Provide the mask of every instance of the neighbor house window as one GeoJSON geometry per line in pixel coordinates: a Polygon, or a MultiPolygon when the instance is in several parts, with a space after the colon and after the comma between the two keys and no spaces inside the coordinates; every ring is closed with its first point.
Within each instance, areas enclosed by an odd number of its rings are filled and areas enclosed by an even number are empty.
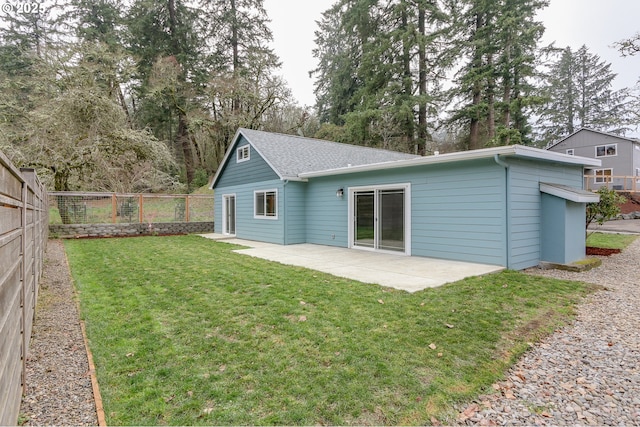
{"type": "Polygon", "coordinates": [[[609,145],[596,146],[596,157],[600,157],[615,156],[617,155],[617,144],[607,144],[609,145]]]}
{"type": "Polygon", "coordinates": [[[262,218],[277,219],[277,190],[269,190],[265,191],[254,191],[254,218],[262,218]]]}
{"type": "Polygon", "coordinates": [[[595,171],[595,183],[606,183],[611,182],[612,170],[613,169],[598,169],[596,170],[595,171]]]}
{"type": "Polygon", "coordinates": [[[237,149],[237,162],[241,162],[246,161],[250,159],[250,147],[248,144],[237,149]]]}
{"type": "Polygon", "coordinates": [[[567,149],[566,152],[567,155],[574,155],[574,149],[567,149]]]}

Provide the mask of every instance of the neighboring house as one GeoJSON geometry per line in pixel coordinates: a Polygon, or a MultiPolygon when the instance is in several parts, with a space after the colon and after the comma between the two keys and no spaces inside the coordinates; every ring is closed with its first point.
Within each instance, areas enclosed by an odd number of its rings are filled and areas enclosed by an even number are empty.
{"type": "Polygon", "coordinates": [[[598,195],[582,190],[584,167],[599,167],[600,161],[521,146],[510,146],[422,157],[383,150],[286,135],[243,129],[239,129],[210,185],[215,191],[215,232],[240,238],[286,245],[309,243],[498,265],[520,270],[537,265],[542,261],[569,263],[585,257],[585,203],[598,201],[598,195]]]}
{"type": "Polygon", "coordinates": [[[616,190],[629,190],[636,191],[640,190],[640,141],[603,132],[583,128],[561,140],[548,146],[547,149],[554,152],[585,157],[601,160],[602,166],[587,170],[587,175],[594,175],[587,180],[586,189],[596,189],[605,184],[616,190]]]}

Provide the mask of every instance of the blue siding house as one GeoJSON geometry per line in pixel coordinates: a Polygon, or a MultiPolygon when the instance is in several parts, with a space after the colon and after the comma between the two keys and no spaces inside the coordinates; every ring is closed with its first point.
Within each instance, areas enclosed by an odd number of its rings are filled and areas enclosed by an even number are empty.
{"type": "Polygon", "coordinates": [[[215,232],[230,236],[285,245],[307,243],[464,261],[498,265],[513,269],[522,269],[537,265],[541,262],[570,263],[585,257],[585,205],[598,200],[598,196],[583,189],[584,167],[600,166],[600,160],[567,155],[518,145],[422,157],[414,155],[295,136],[244,129],[239,129],[211,184],[215,192],[215,232]]]}

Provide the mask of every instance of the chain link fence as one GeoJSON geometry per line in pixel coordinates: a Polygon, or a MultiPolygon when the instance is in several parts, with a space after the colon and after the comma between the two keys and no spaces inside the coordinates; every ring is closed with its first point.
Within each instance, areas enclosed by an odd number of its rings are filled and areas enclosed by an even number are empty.
{"type": "Polygon", "coordinates": [[[50,224],[90,224],[113,223],[152,223],[175,222],[212,222],[214,217],[213,195],[180,195],[158,194],[127,194],[76,192],[50,192],[49,197],[49,212],[50,224]]]}

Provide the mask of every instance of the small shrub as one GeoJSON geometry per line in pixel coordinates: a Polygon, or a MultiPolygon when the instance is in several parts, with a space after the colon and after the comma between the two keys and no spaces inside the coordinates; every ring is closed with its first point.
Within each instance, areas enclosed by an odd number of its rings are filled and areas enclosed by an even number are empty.
{"type": "Polygon", "coordinates": [[[600,201],[596,203],[588,203],[586,209],[586,228],[588,231],[588,226],[594,221],[601,225],[605,222],[616,217],[620,213],[620,209],[619,205],[625,203],[626,199],[615,191],[607,188],[608,187],[601,187],[597,192],[600,197],[600,201]]]}

